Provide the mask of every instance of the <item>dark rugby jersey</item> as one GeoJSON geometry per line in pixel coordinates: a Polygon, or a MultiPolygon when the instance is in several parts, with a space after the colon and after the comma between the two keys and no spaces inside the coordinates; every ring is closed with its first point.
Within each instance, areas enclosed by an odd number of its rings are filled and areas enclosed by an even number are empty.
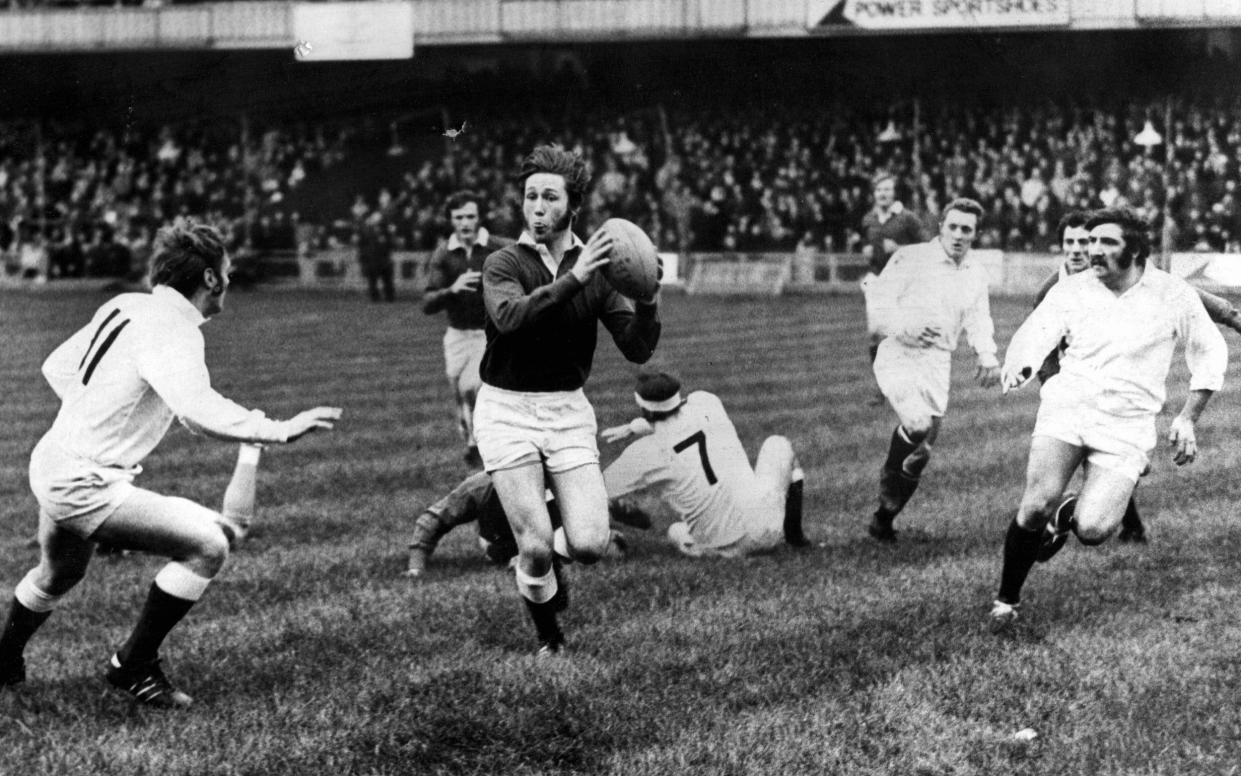
{"type": "Polygon", "coordinates": [[[486,314],[480,285],[476,292],[458,293],[451,292],[450,287],[466,270],[481,271],[486,257],[492,252],[512,244],[511,240],[488,234],[485,229],[480,229],[478,239],[468,252],[453,234],[446,244],[434,252],[428,265],[428,278],[423,300],[423,311],[428,314],[434,314],[446,310],[449,327],[459,329],[483,329],[485,324],[486,314]]]}
{"type": "Polygon", "coordinates": [[[874,248],[869,262],[871,271],[878,275],[882,272],[892,254],[884,250],[884,239],[892,239],[899,246],[923,242],[929,239],[921,222],[914,214],[902,207],[898,208],[894,204],[887,219],[880,222],[877,212],[873,209],[864,216],[862,222],[863,244],[869,244],[874,248]]]}
{"type": "Polygon", "coordinates": [[[545,392],[581,389],[590,373],[597,340],[597,321],[602,321],[624,356],[633,363],[645,363],[652,355],[659,340],[661,325],[656,304],[637,304],[616,292],[599,271],[593,274],[584,287],[570,272],[584,249],[579,240],[566,251],[554,277],[527,235],[517,243],[489,255],[483,266],[483,287],[487,316],[486,329],[487,345],[480,369],[482,380],[490,386],[516,391],[545,392]]]}

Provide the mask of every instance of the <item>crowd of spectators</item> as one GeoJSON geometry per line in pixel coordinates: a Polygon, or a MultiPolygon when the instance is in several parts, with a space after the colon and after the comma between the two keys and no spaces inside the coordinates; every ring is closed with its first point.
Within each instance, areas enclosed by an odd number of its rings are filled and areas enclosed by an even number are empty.
{"type": "Polygon", "coordinates": [[[520,226],[519,197],[513,179],[523,154],[539,142],[554,141],[583,152],[596,173],[582,233],[612,216],[642,224],[664,249],[688,251],[790,251],[800,245],[831,252],[855,252],[861,218],[870,207],[870,180],[879,170],[897,175],[899,198],[932,229],[944,203],[960,195],[980,200],[986,211],[978,245],[1014,251],[1055,251],[1054,227],[1064,210],[1127,203],[1142,211],[1160,231],[1169,212],[1167,235],[1177,250],[1241,252],[1241,208],[1238,204],[1241,100],[1178,99],[1171,105],[1172,126],[1164,127],[1165,104],[1048,104],[1020,107],[907,103],[870,109],[842,105],[617,111],[582,111],[557,120],[529,116],[472,120],[454,137],[406,135],[405,173],[395,182],[358,191],[351,206],[305,224],[287,200],[306,180],[331,175],[341,161],[399,143],[395,135],[313,125],[244,128],[235,124],[90,131],[43,121],[0,121],[0,254],[34,242],[45,246],[51,277],[139,272],[155,229],[180,214],[204,217],[226,226],[236,251],[286,250],[354,245],[358,227],[369,220],[383,224],[397,249],[430,250],[448,234],[442,203],[452,191],[466,187],[482,193],[490,204],[484,220],[496,233],[515,234],[520,226]],[[1144,147],[1133,140],[1151,119],[1164,143],[1144,147]]]}
{"type": "Polygon", "coordinates": [[[179,216],[191,214],[222,226],[233,250],[295,250],[300,216],[283,205],[285,198],[308,177],[340,162],[349,137],[345,130],[331,136],[323,127],[250,128],[229,124],[84,131],[82,127],[43,121],[0,121],[0,254],[40,249],[48,277],[121,276],[143,272],[155,230],[179,216]]]}
{"type": "Polygon", "coordinates": [[[788,251],[801,244],[830,252],[856,252],[861,218],[870,207],[870,181],[880,171],[896,174],[903,202],[934,231],[942,205],[958,195],[978,199],[987,210],[978,244],[982,247],[1041,252],[1056,250],[1055,227],[1065,210],[1128,204],[1140,210],[1161,233],[1166,212],[1173,214],[1168,231],[1173,249],[1241,253],[1241,207],[1237,204],[1241,142],[1241,102],[1181,100],[1172,104],[1172,127],[1162,127],[1165,104],[1107,106],[1054,104],[1017,108],[938,104],[891,107],[868,112],[842,105],[780,110],[731,108],[712,111],[643,110],[626,114],[587,114],[557,123],[523,118],[483,122],[453,140],[442,157],[405,176],[402,187],[355,203],[355,216],[374,208],[388,215],[406,246],[429,249],[446,230],[437,206],[456,187],[484,191],[492,208],[486,219],[498,232],[514,233],[520,224],[512,174],[525,150],[549,138],[580,151],[591,161],[596,176],[583,232],[616,215],[640,223],[667,249],[701,251],[788,251]],[[1170,145],[1143,146],[1134,140],[1151,119],[1170,145]]]}

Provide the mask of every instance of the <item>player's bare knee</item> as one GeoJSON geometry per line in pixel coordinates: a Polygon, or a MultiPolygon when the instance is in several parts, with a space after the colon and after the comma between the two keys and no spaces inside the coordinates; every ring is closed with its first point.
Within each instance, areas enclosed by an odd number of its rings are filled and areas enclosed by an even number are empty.
{"type": "Polygon", "coordinates": [[[1095,510],[1088,509],[1082,510],[1079,503],[1079,508],[1076,512],[1074,518],[1074,533],[1082,544],[1090,546],[1101,544],[1108,539],[1118,526],[1118,520],[1110,520],[1107,516],[1098,514],[1095,510]]]}
{"type": "Polygon", "coordinates": [[[554,554],[552,544],[542,540],[527,533],[525,537],[517,536],[517,542],[519,555],[537,569],[549,568],[554,554]]]}
{"type": "Polygon", "coordinates": [[[220,571],[228,557],[230,550],[230,546],[228,538],[224,531],[217,526],[213,526],[214,530],[204,531],[197,541],[192,556],[186,559],[189,564],[205,576],[212,577],[220,571]]]}
{"type": "Polygon", "coordinates": [[[1091,546],[1101,544],[1107,540],[1115,530],[1115,526],[1100,526],[1098,525],[1086,526],[1079,525],[1075,527],[1075,533],[1080,542],[1084,545],[1091,546]]]}
{"type": "Polygon", "coordinates": [[[919,442],[927,436],[933,426],[934,420],[931,415],[922,416],[907,418],[903,420],[902,425],[911,441],[916,443],[919,442]]]}
{"type": "Polygon", "coordinates": [[[1059,497],[1049,497],[1036,492],[1027,492],[1023,497],[1018,510],[1017,523],[1024,528],[1035,530],[1042,529],[1049,521],[1061,503],[1059,497]]]}
{"type": "Polygon", "coordinates": [[[608,548],[610,533],[605,533],[601,540],[594,537],[585,542],[580,542],[570,545],[571,552],[573,560],[585,564],[592,564],[597,562],[605,556],[608,548]]]}

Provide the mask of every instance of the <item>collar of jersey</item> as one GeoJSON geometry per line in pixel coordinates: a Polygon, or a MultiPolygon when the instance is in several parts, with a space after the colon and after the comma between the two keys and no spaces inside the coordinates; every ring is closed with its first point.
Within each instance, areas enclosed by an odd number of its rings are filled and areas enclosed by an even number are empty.
{"type": "Polygon", "coordinates": [[[155,285],[150,293],[161,304],[181,315],[196,326],[201,326],[206,320],[198,309],[184,296],[174,288],[164,285],[155,285]]]}
{"type": "MultiPolygon", "coordinates": [[[[523,231],[517,243],[534,249],[539,255],[544,264],[551,270],[554,278],[559,266],[549,250],[544,244],[536,242],[527,231],[523,231]]],[[[571,243],[565,253],[581,248],[585,245],[575,233],[571,232],[571,243]]]]}
{"type": "Polygon", "coordinates": [[[1143,271],[1142,275],[1136,283],[1117,297],[1092,271],[1088,274],[1093,280],[1095,285],[1116,298],[1124,298],[1136,290],[1153,286],[1155,279],[1151,270],[1159,270],[1153,266],[1148,262],[1143,271]]]}
{"type": "MultiPolygon", "coordinates": [[[[475,244],[487,248],[489,239],[489,232],[483,227],[479,227],[475,244]]],[[[453,250],[462,249],[463,247],[455,232],[448,237],[447,250],[453,250]]]]}

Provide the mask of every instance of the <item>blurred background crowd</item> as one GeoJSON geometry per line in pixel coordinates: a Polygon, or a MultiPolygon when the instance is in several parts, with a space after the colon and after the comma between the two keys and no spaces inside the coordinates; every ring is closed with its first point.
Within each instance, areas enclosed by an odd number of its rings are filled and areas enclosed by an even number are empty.
{"type": "Polygon", "coordinates": [[[441,204],[453,190],[476,189],[491,204],[484,220],[497,234],[517,234],[520,207],[513,179],[523,155],[538,142],[554,141],[581,151],[593,165],[594,183],[582,233],[614,215],[642,224],[663,250],[712,252],[857,251],[862,216],[871,208],[871,180],[878,171],[896,175],[898,198],[933,230],[942,207],[957,195],[978,199],[987,211],[977,245],[1013,251],[1055,251],[1055,225],[1065,210],[1128,203],[1144,213],[1177,250],[1240,252],[1241,97],[1216,87],[1170,97],[1137,89],[1097,96],[990,92],[956,99],[945,87],[893,90],[880,80],[869,98],[820,90],[800,99],[744,99],[742,86],[685,96],[677,88],[643,95],[637,87],[616,101],[581,69],[563,64],[541,78],[517,71],[466,78],[460,73],[443,74],[444,94],[452,94],[454,78],[476,85],[489,78],[504,85],[471,98],[421,103],[417,110],[406,109],[397,94],[379,108],[304,116],[211,115],[202,117],[56,115],[0,120],[0,252],[45,251],[50,277],[140,274],[155,229],[179,215],[202,216],[225,227],[237,253],[308,250],[356,245],[361,229],[384,229],[397,250],[430,250],[450,232],[441,204]],[[553,82],[556,99],[539,100],[553,82]]]}

